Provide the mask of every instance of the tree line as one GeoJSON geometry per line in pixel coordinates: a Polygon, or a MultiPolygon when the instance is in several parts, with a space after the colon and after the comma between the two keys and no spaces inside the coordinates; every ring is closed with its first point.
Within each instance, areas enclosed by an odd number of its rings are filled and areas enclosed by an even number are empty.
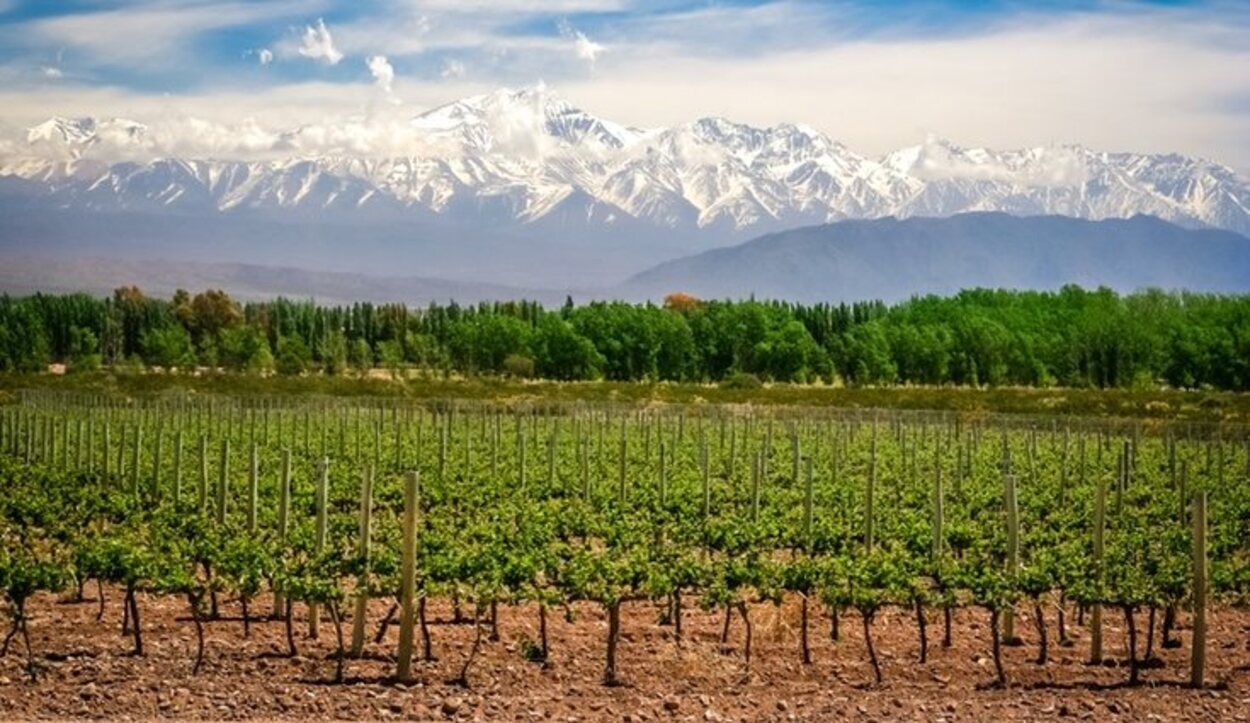
{"type": "Polygon", "coordinates": [[[925,296],[890,305],[879,302],[808,305],[774,301],[704,301],[682,294],[669,295],[662,304],[600,301],[551,309],[530,301],[434,304],[417,309],[398,304],[331,306],[290,299],[242,303],[218,289],[154,299],[135,287],[118,288],[109,299],[82,294],[0,297],[0,371],[40,371],[56,361],[72,372],[107,366],[152,367],[184,370],[199,367],[255,372],[340,374],[372,368],[414,368],[436,373],[504,375],[562,380],[659,380],[742,383],[839,381],[852,385],[921,384],[1062,386],[1103,388],[1166,385],[1181,388],[1250,390],[1250,296],[1148,290],[1130,294],[1068,286],[1054,292],[967,290],[949,297],[925,296]]]}

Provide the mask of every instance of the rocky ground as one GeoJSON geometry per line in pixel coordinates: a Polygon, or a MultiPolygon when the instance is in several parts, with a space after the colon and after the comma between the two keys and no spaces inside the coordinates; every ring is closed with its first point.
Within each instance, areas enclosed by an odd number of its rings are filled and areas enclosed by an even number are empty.
{"type": "MultiPolygon", "coordinates": [[[[840,641],[832,641],[825,611],[811,617],[811,665],[800,663],[798,602],[753,607],[754,644],[750,670],[743,665],[743,625],[735,618],[727,647],[720,644],[721,616],[687,604],[684,645],[677,647],[672,626],[657,626],[657,609],[646,602],[623,607],[618,688],[602,685],[607,624],[598,606],[578,606],[570,624],[559,611],[548,616],[552,659],[547,667],[526,660],[524,652],[539,634],[536,607],[499,608],[499,641],[484,641],[465,688],[453,683],[472,643],[472,625],[452,624],[449,604],[432,604],[434,661],[414,665],[418,679],[409,685],[391,682],[398,629],[392,626],[382,644],[372,645],[372,635],[388,606],[378,600],[370,610],[370,640],[364,659],[345,662],[345,683],[333,684],[335,628],[326,620],[316,641],[306,638],[306,624],[297,627],[298,656],[288,658],[282,623],[257,622],[246,640],[236,605],[222,605],[223,619],[206,625],[206,656],[200,673],[192,675],[195,633],[184,603],[176,598],[140,597],[145,655],[130,655],[131,639],[120,635],[121,595],[108,590],[104,619],[96,622],[97,602],[67,603],[46,594],[32,601],[30,629],[40,676],[30,683],[20,635],[0,664],[0,719],[86,718],[499,720],[542,721],[921,720],[926,721],[1078,719],[1091,720],[1250,720],[1250,612],[1221,609],[1212,614],[1207,690],[1190,690],[1181,684],[1188,674],[1188,630],[1181,630],[1182,649],[1156,649],[1163,666],[1143,671],[1143,685],[1126,687],[1127,669],[1117,665],[1089,666],[1087,630],[1071,625],[1072,647],[1051,646],[1051,663],[1038,667],[1032,619],[1022,613],[1016,623],[1025,645],[1004,649],[1010,688],[988,688],[994,677],[985,613],[963,609],[955,615],[952,647],[942,648],[940,615],[931,614],[929,660],[919,664],[916,624],[909,611],[884,611],[872,626],[883,668],[884,684],[874,686],[858,616],[843,615],[840,641]]],[[[1111,657],[1124,655],[1123,619],[1107,615],[1106,649],[1111,657]]]]}

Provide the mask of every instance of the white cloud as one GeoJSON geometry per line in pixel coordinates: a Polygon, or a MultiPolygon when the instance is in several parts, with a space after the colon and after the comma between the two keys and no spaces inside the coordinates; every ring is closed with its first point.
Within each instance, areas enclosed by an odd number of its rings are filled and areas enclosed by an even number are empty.
{"type": "Polygon", "coordinates": [[[262,48],[257,51],[258,62],[263,66],[271,64],[274,59],[273,51],[267,48],[262,48]]]}
{"type": "Polygon", "coordinates": [[[464,63],[458,60],[452,59],[448,59],[444,61],[440,75],[442,79],[459,79],[466,75],[467,69],[464,63]]]}
{"type": "Polygon", "coordinates": [[[335,45],[331,34],[323,19],[318,19],[317,24],[310,26],[306,26],[302,34],[301,41],[298,51],[301,56],[317,60],[321,60],[331,65],[335,65],[341,61],[344,56],[335,45]]]}
{"type": "Polygon", "coordinates": [[[1250,120],[1250,77],[1242,69],[1250,66],[1250,47],[1244,43],[1244,25],[1162,12],[1158,15],[1084,15],[1059,20],[1030,18],[980,34],[943,38],[894,38],[836,42],[761,55],[697,56],[678,45],[616,44],[610,58],[602,58],[594,78],[573,77],[560,82],[561,91],[577,103],[619,122],[642,127],[680,123],[715,114],[758,125],[805,121],[860,151],[877,154],[917,142],[933,129],[966,145],[1009,149],[1074,142],[1109,151],[1178,152],[1212,158],[1244,170],[1250,168],[1250,140],[1243,132],[1250,120]]]}
{"type": "MultiPolygon", "coordinates": [[[[839,33],[812,3],[776,2],[748,9],[717,3],[679,15],[596,23],[593,34],[612,48],[596,53],[593,79],[571,62],[576,36],[555,32],[520,34],[506,21],[526,12],[518,0],[479,20],[453,0],[413,0],[387,24],[378,19],[335,24],[332,48],[341,54],[386,56],[388,62],[424,54],[427,62],[392,80],[393,91],[417,108],[426,108],[504,84],[520,85],[545,76],[572,102],[604,118],[639,127],[669,126],[712,114],[759,125],[805,121],[860,152],[876,155],[921,141],[931,129],[970,147],[1017,148],[1078,142],[1097,149],[1181,153],[1204,156],[1250,171],[1250,74],[1250,47],[1245,43],[1246,13],[1225,16],[1181,9],[1079,13],[1056,17],[1022,15],[958,35],[839,33]]],[[[143,120],[192,114],[232,126],[253,115],[267,128],[294,127],[318,119],[393,110],[378,106],[376,86],[362,82],[265,86],[264,92],[223,85],[172,97],[62,81],[34,83],[29,61],[9,77],[31,83],[0,82],[0,121],[35,123],[51,115],[125,115],[143,120]]],[[[298,56],[300,33],[292,33],[272,47],[278,57],[298,56]]],[[[496,4],[471,0],[473,8],[496,4]]],[[[1060,162],[1055,173],[1070,171],[1060,162]]]]}
{"type": "Polygon", "coordinates": [[[931,134],[922,144],[898,152],[912,162],[907,169],[910,175],[924,180],[959,179],[982,181],[1010,181],[1034,187],[1066,187],[1083,183],[1088,179],[1088,171],[1084,157],[1076,148],[1069,146],[1057,146],[1038,148],[1007,154],[1000,160],[999,154],[982,153],[982,149],[963,149],[931,134]]]}
{"type": "MultiPolygon", "coordinates": [[[[142,161],[165,157],[240,159],[275,159],[330,154],[380,158],[446,151],[432,148],[410,127],[409,119],[445,94],[444,81],[410,82],[400,88],[398,78],[395,89],[427,100],[419,110],[391,103],[377,104],[377,87],[371,83],[308,82],[274,86],[262,94],[246,88],[181,95],[136,94],[116,88],[96,88],[57,83],[18,89],[0,84],[0,130],[7,126],[9,133],[0,133],[0,155],[6,152],[2,146],[15,138],[21,141],[12,150],[25,149],[25,129],[53,116],[106,118],[119,116],[141,121],[148,128],[141,139],[120,138],[93,146],[87,155],[107,161],[130,160],[142,161]]],[[[460,89],[474,93],[487,92],[491,87],[463,85],[460,89]]]]}
{"type": "Polygon", "coordinates": [[[393,86],[395,78],[395,72],[393,67],[386,57],[380,55],[367,57],[366,64],[376,84],[389,96],[393,94],[393,86]]]}
{"type": "Polygon", "coordinates": [[[44,77],[53,80],[62,78],[64,75],[63,71],[58,67],[52,66],[42,66],[40,70],[44,77]]]}
{"type": "Polygon", "coordinates": [[[583,33],[575,29],[566,21],[562,21],[558,26],[562,37],[573,42],[575,52],[577,57],[593,65],[600,54],[606,50],[605,46],[591,40],[583,33]]]}

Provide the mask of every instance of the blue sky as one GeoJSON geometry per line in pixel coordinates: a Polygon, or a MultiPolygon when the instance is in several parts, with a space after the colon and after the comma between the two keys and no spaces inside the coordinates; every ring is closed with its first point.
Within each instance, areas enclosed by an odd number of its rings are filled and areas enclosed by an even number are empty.
{"type": "Polygon", "coordinates": [[[1092,14],[1130,14],[1154,9],[1205,8],[1204,3],[1172,1],[1117,3],[1059,0],[1041,2],[897,0],[834,2],[731,0],[692,2],[688,0],[556,0],[552,1],[484,0],[383,1],[379,0],[0,0],[0,60],[15,70],[26,64],[33,81],[55,70],[81,81],[149,92],[180,92],[203,87],[234,85],[252,86],[314,80],[345,82],[369,77],[362,64],[273,63],[265,74],[253,73],[260,50],[293,49],[304,28],[323,20],[332,37],[343,32],[376,32],[374,50],[363,37],[347,40],[347,51],[386,55],[398,72],[432,80],[442,78],[449,63],[473,68],[482,78],[514,83],[539,67],[552,81],[587,70],[574,64],[561,66],[554,50],[575,47],[578,34],[601,46],[657,41],[681,44],[690,55],[763,56],[836,41],[961,37],[991,31],[999,24],[1023,17],[1055,19],[1092,14]],[[500,63],[497,56],[521,53],[526,47],[532,57],[500,63]]]}
{"type": "Polygon", "coordinates": [[[365,114],[407,116],[470,93],[544,81],[573,102],[603,116],[636,125],[666,125],[714,114],[759,124],[806,122],[865,152],[881,152],[938,133],[967,145],[1016,146],[1079,142],[1114,150],[1179,151],[1215,157],[1245,170],[1250,162],[1250,2],[1151,2],[1055,0],[1048,2],[893,0],[816,1],[563,0],[0,0],[0,124],[23,125],[55,113],[128,115],[151,123],[172,116],[275,125],[365,114]]]}

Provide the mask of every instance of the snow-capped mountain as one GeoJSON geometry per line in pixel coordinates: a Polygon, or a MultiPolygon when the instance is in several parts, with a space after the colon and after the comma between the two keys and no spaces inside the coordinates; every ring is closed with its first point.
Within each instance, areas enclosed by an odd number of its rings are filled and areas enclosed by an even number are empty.
{"type": "Polygon", "coordinates": [[[148,128],[141,123],[119,118],[100,120],[89,118],[70,119],[55,117],[28,129],[25,142],[33,149],[57,156],[78,157],[94,145],[106,141],[119,142],[125,145],[141,143],[148,128]]]}
{"type": "Polygon", "coordinates": [[[1053,146],[1011,151],[963,148],[937,138],[875,158],[861,155],[808,126],[787,124],[761,129],[719,118],[706,118],[672,128],[638,129],[598,118],[542,87],[503,90],[454,102],[390,127],[358,122],[269,131],[251,125],[235,128],[182,119],[175,134],[124,119],[52,119],[30,129],[19,149],[0,156],[0,202],[38,209],[231,216],[256,214],[274,219],[433,223],[444,229],[571,230],[582,244],[593,246],[594,232],[616,229],[663,238],[702,239],[704,248],[790,227],[846,219],[951,215],[978,210],[1020,215],[1056,214],[1088,219],[1123,218],[1145,213],[1188,226],[1212,226],[1250,234],[1250,182],[1216,162],[1179,156],[1100,152],[1077,146],[1053,146]]]}

